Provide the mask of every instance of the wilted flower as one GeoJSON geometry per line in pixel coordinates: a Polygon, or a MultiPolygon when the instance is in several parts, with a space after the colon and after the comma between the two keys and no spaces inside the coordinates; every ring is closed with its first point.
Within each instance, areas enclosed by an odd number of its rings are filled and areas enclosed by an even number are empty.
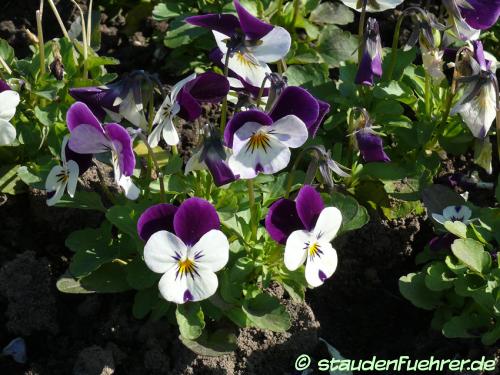
{"type": "Polygon", "coordinates": [[[432,218],[439,223],[443,224],[448,221],[459,221],[467,225],[470,221],[471,215],[472,217],[472,212],[468,206],[462,205],[456,206],[448,206],[443,210],[442,214],[438,214],[434,213],[432,214],[432,218]]]}
{"type": "Polygon", "coordinates": [[[358,11],[362,10],[364,3],[366,3],[366,10],[369,12],[379,12],[395,8],[405,0],[340,0],[347,6],[358,11]]]}
{"type": "Polygon", "coordinates": [[[227,264],[229,256],[229,243],[226,236],[219,230],[220,222],[215,208],[208,202],[202,199],[194,197],[186,200],[179,207],[169,204],[161,204],[150,207],[140,217],[137,226],[138,234],[146,243],[144,250],[144,259],[147,266],[154,272],[163,274],[159,283],[159,291],[166,300],[179,304],[200,301],[208,298],[216,292],[218,285],[218,280],[215,272],[219,271],[227,264]]]}
{"type": "Polygon", "coordinates": [[[185,21],[194,25],[211,29],[214,35],[219,49],[222,53],[220,61],[225,65],[227,53],[229,54],[227,62],[228,69],[232,71],[245,82],[255,87],[260,87],[266,76],[271,71],[267,64],[275,62],[283,58],[289,51],[291,44],[290,34],[284,28],[268,24],[255,17],[242,7],[238,0],[234,0],[234,4],[238,17],[231,14],[211,14],[188,17],[185,21]]]}
{"type": "Polygon", "coordinates": [[[193,74],[182,80],[172,87],[170,94],[166,96],[165,100],[157,112],[153,122],[156,127],[151,133],[148,138],[148,142],[152,147],[156,147],[162,137],[168,145],[175,145],[179,143],[179,138],[173,122],[176,115],[188,121],[193,121],[201,115],[202,111],[200,103],[205,102],[218,102],[229,93],[229,82],[224,76],[211,72],[207,72],[198,76],[193,74]]]}
{"type": "Polygon", "coordinates": [[[380,136],[375,132],[373,124],[368,112],[364,109],[355,109],[360,111],[363,117],[363,118],[360,122],[360,127],[355,133],[358,148],[365,162],[390,162],[391,160],[384,151],[383,146],[383,142],[380,136]]]}
{"type": "Polygon", "coordinates": [[[303,150],[303,152],[312,152],[313,156],[313,160],[309,166],[306,175],[305,183],[311,183],[318,171],[321,177],[321,182],[326,185],[329,189],[333,189],[334,183],[332,176],[332,172],[342,177],[349,177],[349,174],[343,171],[340,165],[332,159],[330,151],[327,151],[323,145],[313,145],[303,150]]]}
{"type": "Polygon", "coordinates": [[[382,49],[379,26],[377,21],[373,18],[369,18],[366,27],[363,46],[364,48],[361,60],[355,80],[356,83],[371,86],[373,85],[375,76],[380,77],[382,76],[382,49]]]}
{"type": "Polygon", "coordinates": [[[300,191],[295,201],[287,199],[280,199],[271,205],[265,220],[265,226],[271,238],[281,244],[285,244],[284,264],[291,271],[296,270],[306,261],[305,276],[308,283],[314,287],[320,286],[335,272],[337,265],[337,253],[330,243],[335,237],[341,225],[342,215],[336,207],[325,207],[321,196],[313,187],[306,185],[300,191]]]}
{"type": "Polygon", "coordinates": [[[442,24],[437,20],[435,15],[419,7],[408,7],[402,14],[407,14],[413,12],[415,13],[416,22],[413,23],[412,32],[406,43],[405,48],[406,49],[410,48],[416,45],[420,39],[420,44],[428,50],[436,49],[440,44],[441,40],[441,36],[439,32],[445,31],[448,27],[442,24]]]}
{"type": "Polygon", "coordinates": [[[422,47],[422,58],[424,67],[427,72],[434,81],[439,82],[446,77],[443,72],[443,68],[444,60],[443,62],[444,51],[440,51],[439,49],[427,49],[424,47],[422,47]]]}
{"type": "Polygon", "coordinates": [[[111,152],[115,180],[124,190],[126,197],[133,200],[138,198],[140,191],[133,183],[131,179],[135,165],[135,156],[133,151],[131,138],[129,134],[121,125],[113,123],[102,125],[87,106],[84,103],[78,102],[71,106],[67,113],[67,125],[71,135],[69,142],[70,149],[81,154],[94,154],[107,152],[111,152]]]}
{"type": "Polygon", "coordinates": [[[482,43],[479,41],[474,41],[474,58],[469,58],[470,66],[472,72],[472,76],[458,78],[457,81],[463,84],[464,88],[464,92],[462,97],[452,110],[451,115],[459,113],[466,124],[476,138],[484,138],[487,134],[496,116],[497,111],[498,85],[495,74],[489,68],[490,64],[485,59],[482,43]]]}
{"type": "Polygon", "coordinates": [[[17,105],[19,104],[20,100],[19,94],[11,89],[9,85],[2,80],[0,80],[0,146],[5,145],[9,145],[15,140],[16,136],[16,130],[14,126],[9,122],[14,116],[16,112],[17,105]]]}
{"type": "Polygon", "coordinates": [[[290,160],[291,154],[289,148],[297,148],[303,145],[308,137],[308,130],[303,121],[294,115],[288,115],[275,121],[265,113],[258,110],[250,110],[237,113],[231,120],[226,128],[225,135],[226,144],[233,149],[233,154],[229,159],[229,165],[232,171],[243,179],[250,179],[256,177],[259,173],[272,174],[286,168],[290,160]]]}

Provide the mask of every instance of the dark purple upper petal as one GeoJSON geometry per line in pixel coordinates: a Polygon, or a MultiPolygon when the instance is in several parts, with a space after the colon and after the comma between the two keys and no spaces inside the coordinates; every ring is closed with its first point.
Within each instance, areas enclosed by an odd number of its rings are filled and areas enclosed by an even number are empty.
{"type": "Polygon", "coordinates": [[[374,84],[374,80],[375,76],[381,77],[382,73],[382,62],[381,57],[377,54],[373,60],[369,53],[365,50],[363,53],[361,62],[359,66],[357,74],[355,79],[355,83],[365,85],[371,86],[374,84]]]}
{"type": "Polygon", "coordinates": [[[435,237],[429,242],[429,246],[432,251],[447,250],[451,250],[451,246],[453,243],[458,237],[450,233],[444,233],[446,234],[439,235],[435,237]]]}
{"type": "Polygon", "coordinates": [[[81,88],[73,88],[69,90],[70,95],[76,100],[86,104],[100,121],[104,121],[106,114],[105,108],[113,112],[118,113],[119,111],[119,106],[113,106],[114,102],[119,92],[118,90],[112,90],[107,88],[93,87],[83,87],[81,88]]]}
{"type": "Polygon", "coordinates": [[[219,187],[235,181],[237,178],[229,167],[226,161],[220,158],[212,157],[208,156],[204,161],[212,176],[214,180],[215,185],[219,187]]]}
{"type": "Polygon", "coordinates": [[[118,154],[118,160],[121,172],[126,176],[132,176],[135,165],[135,156],[133,150],[132,140],[128,132],[120,124],[111,124],[106,124],[105,130],[109,138],[113,143],[118,154]]]}
{"type": "Polygon", "coordinates": [[[306,90],[302,88],[294,86],[290,86],[285,88],[277,100],[269,114],[271,118],[275,121],[288,115],[294,115],[301,119],[304,122],[308,129],[310,137],[314,134],[319,126],[318,119],[320,115],[320,102],[306,90]]]}
{"type": "Polygon", "coordinates": [[[295,202],[291,200],[282,198],[272,204],[265,219],[265,226],[271,238],[275,241],[281,244],[285,244],[290,234],[296,230],[300,230],[305,228],[298,215],[295,202]]]}
{"type": "Polygon", "coordinates": [[[202,108],[198,101],[184,88],[182,88],[177,97],[177,101],[180,106],[180,111],[177,115],[187,121],[193,121],[202,115],[202,108]]]}
{"type": "Polygon", "coordinates": [[[460,12],[465,20],[469,25],[475,29],[483,30],[488,29],[494,25],[495,25],[497,21],[500,14],[500,0],[466,0],[474,9],[464,8],[460,8],[460,12]]]}
{"type": "Polygon", "coordinates": [[[184,89],[190,93],[192,97],[201,102],[206,102],[217,103],[222,101],[224,97],[226,97],[230,89],[230,85],[228,79],[222,75],[212,72],[206,72],[199,75],[193,80],[187,83],[184,89]]]}
{"type": "Polygon", "coordinates": [[[171,204],[158,204],[148,208],[140,217],[137,223],[137,231],[141,239],[146,242],[155,233],[162,230],[165,230],[174,233],[174,227],[173,223],[175,214],[177,210],[177,207],[171,204]]]}
{"type": "Polygon", "coordinates": [[[368,128],[363,128],[356,133],[356,137],[359,149],[363,158],[367,162],[390,162],[390,159],[384,151],[383,148],[383,142],[381,138],[376,134],[368,128]]]}
{"type": "Polygon", "coordinates": [[[311,186],[305,184],[300,190],[298,195],[296,199],[296,206],[298,214],[304,226],[308,231],[312,231],[321,212],[324,208],[324,204],[320,194],[311,186]]]}
{"type": "Polygon", "coordinates": [[[232,148],[233,142],[234,133],[239,129],[245,124],[249,122],[254,122],[258,123],[262,125],[271,125],[273,122],[272,118],[265,113],[259,110],[247,110],[249,111],[239,112],[234,115],[228,123],[224,132],[224,140],[227,146],[232,148]]]}
{"type": "Polygon", "coordinates": [[[241,28],[247,37],[252,40],[258,40],[262,38],[270,32],[274,27],[271,25],[266,23],[255,17],[251,14],[240,4],[238,0],[234,0],[234,5],[238,14],[239,21],[241,26],[241,28]]]}
{"type": "Polygon", "coordinates": [[[319,114],[317,119],[315,123],[310,127],[308,127],[309,132],[311,137],[315,137],[316,134],[325,117],[329,112],[330,110],[330,105],[327,103],[323,101],[318,99],[319,107],[319,114]]]}
{"type": "Polygon", "coordinates": [[[71,160],[75,161],[78,165],[79,169],[79,175],[81,175],[87,171],[90,167],[92,164],[92,159],[93,155],[91,154],[84,154],[78,153],[74,151],[69,147],[69,143],[67,143],[65,149],[65,153],[66,159],[67,161],[71,160]]]}
{"type": "Polygon", "coordinates": [[[477,40],[478,41],[473,41],[474,51],[474,57],[480,66],[482,70],[487,70],[487,63],[485,58],[483,46],[482,42],[477,40]]]}
{"type": "MultiPolygon", "coordinates": [[[[220,229],[220,220],[214,206],[204,199],[194,197],[188,199],[181,204],[174,217],[174,227],[175,233],[187,246],[192,246],[198,242],[203,235],[213,229],[220,229]]],[[[205,250],[210,251],[210,249],[205,250]]]]}
{"type": "Polygon", "coordinates": [[[231,14],[207,14],[205,15],[200,15],[188,17],[184,20],[188,23],[197,26],[206,28],[217,31],[228,36],[228,37],[232,37],[240,27],[240,23],[237,17],[231,14]]]}
{"type": "Polygon", "coordinates": [[[80,102],[76,102],[69,108],[66,117],[67,125],[70,132],[80,125],[89,125],[91,126],[104,135],[104,129],[100,122],[85,103],[80,102]]]}
{"type": "Polygon", "coordinates": [[[11,87],[4,81],[0,79],[0,93],[8,90],[11,90],[11,87]]]}

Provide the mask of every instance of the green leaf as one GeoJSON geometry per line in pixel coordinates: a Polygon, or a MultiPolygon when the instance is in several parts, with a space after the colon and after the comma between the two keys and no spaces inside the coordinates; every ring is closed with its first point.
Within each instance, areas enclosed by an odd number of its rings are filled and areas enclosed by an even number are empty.
{"type": "Polygon", "coordinates": [[[182,172],[183,162],[182,158],[178,155],[172,155],[169,159],[165,167],[164,168],[164,174],[166,175],[170,175],[182,172]]]}
{"type": "Polygon", "coordinates": [[[181,335],[179,338],[185,346],[198,355],[207,356],[218,356],[230,354],[236,350],[237,346],[236,342],[237,338],[233,332],[226,329],[220,329],[211,334],[205,332],[195,340],[191,340],[186,338],[181,335]]]}
{"type": "Polygon", "coordinates": [[[463,239],[467,238],[467,225],[460,221],[446,221],[444,224],[445,229],[458,237],[463,239]]]}
{"type": "Polygon", "coordinates": [[[471,239],[457,239],[451,246],[453,254],[468,267],[472,270],[479,273],[484,273],[491,264],[491,258],[489,253],[485,252],[483,245],[479,242],[475,240],[471,239]]]}
{"type": "Polygon", "coordinates": [[[169,25],[169,29],[164,40],[164,43],[166,47],[174,49],[185,45],[191,44],[194,40],[207,33],[207,31],[200,27],[196,27],[185,22],[184,20],[185,16],[181,16],[173,20],[169,25]]]}
{"type": "MultiPolygon", "coordinates": [[[[331,358],[333,358],[338,361],[342,361],[345,360],[345,359],[337,349],[331,345],[325,340],[319,337],[319,341],[323,342],[326,346],[329,354],[331,358]]],[[[352,371],[340,370],[334,370],[329,372],[330,374],[339,375],[352,375],[352,371]]]]}
{"type": "Polygon", "coordinates": [[[427,267],[425,278],[425,285],[431,290],[437,292],[452,288],[453,286],[453,281],[455,278],[453,274],[451,274],[447,266],[442,262],[435,262],[427,267]]]}
{"type": "Polygon", "coordinates": [[[140,290],[135,294],[133,308],[132,310],[133,314],[136,319],[141,319],[145,318],[152,309],[154,305],[158,300],[158,290],[156,286],[146,289],[140,290]]]}
{"type": "Polygon", "coordinates": [[[131,261],[127,266],[127,280],[131,287],[135,289],[140,290],[146,289],[152,287],[159,279],[161,275],[155,273],[150,270],[146,265],[142,258],[138,256],[131,261]]]}
{"type": "Polygon", "coordinates": [[[89,210],[96,210],[102,212],[106,212],[106,209],[102,203],[100,195],[94,192],[78,191],[73,198],[66,195],[54,206],[57,207],[62,207],[75,208],[89,210]]]}
{"type": "Polygon", "coordinates": [[[56,286],[59,291],[63,293],[74,294],[86,294],[95,293],[92,291],[90,291],[82,287],[79,281],[69,274],[69,272],[64,273],[56,282],[56,286]]]}
{"type": "Polygon", "coordinates": [[[200,337],[202,333],[205,326],[204,316],[203,311],[199,303],[186,303],[184,304],[178,304],[176,312],[176,317],[180,332],[182,337],[186,338],[190,340],[195,340],[200,337]]]}
{"type": "Polygon", "coordinates": [[[358,47],[358,41],[356,37],[350,33],[342,30],[335,26],[328,26],[323,29],[320,35],[317,49],[321,56],[324,62],[328,64],[330,68],[337,67],[343,62],[349,61],[354,62],[357,58],[356,53],[355,53],[358,47]]]}
{"type": "Polygon", "coordinates": [[[474,337],[478,336],[474,334],[470,331],[475,331],[478,329],[489,325],[489,317],[486,315],[477,311],[472,311],[468,312],[464,312],[462,315],[452,317],[449,321],[444,324],[442,330],[444,335],[449,338],[464,338],[474,337]]]}
{"type": "Polygon", "coordinates": [[[427,288],[425,282],[425,275],[422,271],[418,273],[411,273],[405,276],[402,276],[399,280],[399,289],[402,295],[416,306],[426,310],[433,310],[438,306],[440,299],[440,294],[432,291],[427,288]]]}
{"type": "Polygon", "coordinates": [[[328,66],[324,64],[309,64],[307,65],[295,65],[291,66],[286,70],[285,74],[288,80],[288,84],[292,86],[308,86],[310,87],[319,86],[329,82],[329,77],[328,66]]]}
{"type": "Polygon", "coordinates": [[[17,172],[21,166],[19,165],[4,165],[0,167],[0,192],[13,195],[21,193],[26,191],[26,186],[22,181],[17,172]]]}
{"type": "Polygon", "coordinates": [[[312,11],[310,17],[310,21],[319,24],[327,24],[346,25],[352,23],[354,20],[354,15],[352,11],[346,6],[340,3],[335,3],[325,2],[320,4],[317,8],[312,11]]]}
{"type": "Polygon", "coordinates": [[[15,52],[14,50],[7,41],[1,38],[0,39],[0,58],[1,56],[8,65],[9,65],[14,61],[15,57],[15,52]]]}
{"type": "Polygon", "coordinates": [[[120,206],[114,206],[108,209],[106,213],[106,218],[121,231],[129,236],[133,239],[138,242],[139,240],[137,229],[137,222],[140,216],[145,210],[149,205],[149,203],[143,203],[127,202],[126,205],[120,206]]]}
{"type": "Polygon", "coordinates": [[[131,289],[127,282],[126,277],[125,267],[118,263],[106,263],[90,275],[81,279],[80,283],[83,288],[89,291],[100,293],[120,293],[131,289]]]}
{"type": "Polygon", "coordinates": [[[342,225],[339,233],[343,233],[349,231],[361,228],[369,221],[369,216],[366,208],[362,206],[352,197],[335,192],[331,196],[331,203],[341,211],[342,215],[342,225]]]}
{"type": "Polygon", "coordinates": [[[285,309],[276,298],[264,293],[260,293],[255,297],[244,301],[243,310],[251,321],[255,326],[264,329],[268,329],[275,332],[286,332],[290,327],[290,317],[285,309]]]}
{"type": "Polygon", "coordinates": [[[182,5],[176,2],[170,2],[168,3],[161,3],[156,5],[153,10],[153,17],[155,21],[162,21],[179,16],[183,13],[182,5]]]}

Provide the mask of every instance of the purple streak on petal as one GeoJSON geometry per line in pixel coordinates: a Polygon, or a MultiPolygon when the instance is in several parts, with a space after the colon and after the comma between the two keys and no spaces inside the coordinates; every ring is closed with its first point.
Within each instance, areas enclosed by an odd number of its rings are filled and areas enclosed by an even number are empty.
{"type": "Polygon", "coordinates": [[[158,204],[148,208],[139,218],[137,225],[137,231],[141,239],[146,242],[155,233],[162,230],[165,230],[173,233],[174,229],[173,222],[177,207],[171,204],[158,204]]]}
{"type": "Polygon", "coordinates": [[[66,159],[67,161],[71,160],[75,161],[78,165],[79,169],[79,174],[80,176],[84,173],[91,167],[92,163],[92,159],[93,155],[91,154],[84,154],[78,153],[72,150],[69,146],[69,144],[66,144],[65,151],[66,159]]]}
{"type": "Polygon", "coordinates": [[[255,17],[251,14],[240,4],[238,0],[234,0],[234,5],[238,14],[238,17],[240,22],[241,28],[247,37],[252,40],[258,40],[262,38],[270,32],[274,27],[271,25],[266,23],[255,17]]]}
{"type": "Polygon", "coordinates": [[[323,282],[328,278],[324,272],[320,270],[319,269],[318,275],[319,279],[323,282]]]}
{"type": "Polygon", "coordinates": [[[321,212],[324,208],[324,204],[320,194],[311,186],[305,184],[301,189],[296,199],[296,206],[298,214],[306,230],[311,231],[314,229],[317,220],[321,212]]]}
{"type": "Polygon", "coordinates": [[[194,298],[190,291],[187,288],[185,292],[184,291],[183,299],[184,303],[188,302],[193,300],[194,298]]]}
{"type": "Polygon", "coordinates": [[[487,70],[487,64],[484,53],[483,45],[481,41],[475,40],[477,41],[473,41],[474,53],[474,57],[480,66],[482,70],[487,70]]]}
{"type": "Polygon", "coordinates": [[[79,102],[75,102],[69,109],[67,113],[66,118],[68,128],[71,132],[77,127],[81,125],[89,125],[96,129],[100,133],[105,134],[104,129],[100,122],[85,103],[79,102]]]}
{"type": "Polygon", "coordinates": [[[265,219],[265,227],[271,238],[275,241],[281,244],[285,244],[290,234],[294,231],[304,229],[304,226],[298,215],[295,202],[291,200],[282,198],[272,204],[265,219]]]}
{"type": "Polygon", "coordinates": [[[69,90],[70,95],[76,100],[86,104],[100,121],[104,121],[106,114],[105,108],[112,112],[119,113],[119,106],[114,106],[113,104],[120,91],[106,88],[94,87],[83,87],[81,88],[73,88],[69,90]]]}
{"type": "Polygon", "coordinates": [[[50,199],[55,195],[56,191],[55,190],[53,191],[46,191],[46,198],[49,199],[50,199]]]}
{"type": "Polygon", "coordinates": [[[214,180],[215,185],[218,187],[225,185],[232,182],[236,180],[237,178],[229,167],[225,160],[219,159],[221,158],[216,159],[214,158],[208,157],[204,160],[214,180]]]}
{"type": "Polygon", "coordinates": [[[188,199],[181,204],[174,217],[174,229],[177,236],[182,239],[185,244],[189,246],[196,244],[203,235],[213,229],[220,229],[220,220],[214,206],[204,199],[194,197],[188,199]]]}
{"type": "Polygon", "coordinates": [[[193,121],[202,115],[202,108],[197,100],[184,88],[182,88],[177,97],[177,101],[180,106],[180,110],[178,116],[182,118],[187,121],[193,121]]]}
{"type": "Polygon", "coordinates": [[[228,123],[226,128],[224,132],[224,141],[228,147],[232,148],[233,144],[233,139],[235,132],[239,129],[245,124],[249,122],[254,122],[258,123],[262,125],[271,125],[273,122],[272,118],[265,113],[259,110],[247,110],[249,111],[239,112],[232,117],[228,123]]]}
{"type": "Polygon", "coordinates": [[[500,14],[500,0],[466,0],[474,9],[464,8],[460,8],[460,12],[468,24],[475,29],[483,30],[488,29],[496,24],[497,21],[500,14]]]}
{"type": "Polygon", "coordinates": [[[376,134],[368,128],[363,128],[356,133],[356,137],[359,149],[363,158],[367,162],[390,162],[390,159],[384,151],[383,148],[383,142],[381,138],[376,134]]]}
{"type": "Polygon", "coordinates": [[[135,156],[133,150],[132,140],[128,132],[120,124],[111,124],[107,124],[105,127],[106,132],[111,140],[115,146],[116,150],[118,154],[118,159],[121,172],[126,176],[132,176],[135,165],[135,156]]]}
{"type": "Polygon", "coordinates": [[[212,72],[206,72],[199,75],[193,80],[186,84],[185,89],[197,100],[201,102],[205,102],[218,103],[222,101],[224,97],[226,97],[230,89],[229,81],[222,75],[212,72]]]}
{"type": "Polygon", "coordinates": [[[4,81],[0,79],[0,93],[8,90],[11,90],[11,87],[4,81]]]}
{"type": "Polygon", "coordinates": [[[458,237],[450,233],[444,233],[446,234],[439,235],[435,237],[429,242],[429,246],[431,251],[447,250],[451,250],[451,246],[453,243],[458,237]]]}
{"type": "Polygon", "coordinates": [[[188,17],[184,20],[188,23],[197,26],[206,28],[217,31],[230,37],[234,35],[240,27],[240,23],[237,17],[233,15],[229,14],[207,14],[205,15],[200,15],[188,17]]]}
{"type": "Polygon", "coordinates": [[[318,120],[320,107],[318,100],[306,90],[295,86],[286,87],[275,103],[270,113],[270,117],[275,121],[288,115],[295,115],[303,121],[309,130],[309,136],[314,133],[312,128],[318,120]]]}

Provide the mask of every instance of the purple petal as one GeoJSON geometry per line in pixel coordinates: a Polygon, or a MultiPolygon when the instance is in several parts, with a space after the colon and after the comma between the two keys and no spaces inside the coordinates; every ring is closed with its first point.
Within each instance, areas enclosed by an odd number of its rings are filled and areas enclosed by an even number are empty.
{"type": "Polygon", "coordinates": [[[484,51],[482,42],[477,40],[478,41],[473,41],[474,51],[474,57],[480,66],[482,70],[486,70],[487,68],[487,63],[484,55],[484,51]]]}
{"type": "Polygon", "coordinates": [[[228,123],[224,132],[224,140],[227,146],[231,148],[233,147],[233,140],[235,132],[248,122],[254,122],[258,123],[262,125],[271,125],[273,122],[272,118],[265,113],[259,110],[247,110],[249,111],[239,112],[234,115],[228,123]]]}
{"type": "Polygon", "coordinates": [[[229,80],[222,75],[212,72],[205,72],[186,84],[185,89],[197,100],[201,102],[205,102],[218,103],[222,101],[224,97],[226,97],[230,89],[229,80]]]}
{"type": "Polygon", "coordinates": [[[113,143],[118,154],[118,160],[121,173],[127,176],[132,176],[135,165],[135,156],[133,151],[132,140],[128,132],[121,125],[117,124],[107,124],[105,128],[106,132],[113,143]]]}
{"type": "Polygon", "coordinates": [[[451,246],[453,243],[458,237],[450,233],[446,233],[435,237],[429,242],[429,246],[432,251],[447,250],[451,250],[451,246]]]}
{"type": "Polygon", "coordinates": [[[194,197],[188,199],[181,204],[174,217],[174,229],[177,236],[182,239],[185,244],[189,246],[196,244],[203,235],[213,229],[220,229],[220,223],[218,215],[213,205],[201,198],[194,197]]]}
{"type": "Polygon", "coordinates": [[[460,12],[465,20],[469,25],[475,29],[483,30],[488,29],[494,25],[495,25],[497,21],[500,14],[500,0],[466,0],[474,9],[464,8],[460,8],[460,12]]]}
{"type": "Polygon", "coordinates": [[[188,23],[197,26],[206,28],[217,31],[228,36],[228,37],[232,37],[240,27],[240,23],[237,17],[233,15],[229,14],[208,14],[202,15],[188,17],[184,20],[188,23]]]}
{"type": "Polygon", "coordinates": [[[296,204],[298,215],[307,231],[312,231],[321,212],[324,208],[324,204],[320,194],[311,186],[305,184],[301,189],[296,199],[296,204]]]}
{"type": "Polygon", "coordinates": [[[319,107],[319,113],[318,117],[316,121],[312,126],[308,127],[309,133],[311,137],[315,137],[316,134],[326,115],[329,113],[330,109],[330,105],[327,103],[323,101],[318,99],[319,107]]]}
{"type": "Polygon", "coordinates": [[[320,104],[317,99],[304,89],[293,86],[288,86],[284,90],[277,100],[269,114],[271,118],[275,121],[288,115],[295,115],[303,121],[307,127],[310,135],[311,136],[315,133],[322,119],[318,123],[318,119],[320,115],[320,104]]]}
{"type": "Polygon", "coordinates": [[[66,144],[65,151],[66,159],[67,161],[71,160],[75,161],[78,165],[79,169],[79,175],[81,175],[87,171],[90,167],[92,164],[92,159],[93,155],[91,154],[84,154],[78,153],[72,150],[69,146],[69,144],[66,144]]]}
{"type": "Polygon", "coordinates": [[[215,185],[218,187],[225,185],[232,182],[236,180],[237,178],[229,167],[225,160],[220,159],[216,159],[208,157],[204,160],[214,180],[215,185]]]}
{"type": "Polygon", "coordinates": [[[182,88],[177,97],[177,101],[180,106],[180,111],[177,115],[187,121],[193,121],[202,115],[202,108],[197,100],[184,88],[182,88]]]}
{"type": "Polygon", "coordinates": [[[369,86],[373,86],[375,74],[380,77],[382,74],[382,62],[380,56],[377,54],[373,60],[372,59],[369,53],[365,50],[363,53],[362,59],[355,79],[355,83],[369,86]]]}
{"type": "Polygon", "coordinates": [[[262,38],[270,32],[274,27],[271,25],[266,23],[255,17],[251,14],[240,4],[238,0],[234,0],[234,5],[238,14],[239,21],[241,26],[241,28],[248,38],[252,40],[258,40],[262,38]]]}
{"type": "Polygon", "coordinates": [[[75,102],[69,109],[66,116],[67,126],[71,133],[76,128],[81,125],[91,125],[94,129],[100,133],[105,134],[104,129],[99,121],[86,104],[81,102],[75,102]]]}
{"type": "Polygon", "coordinates": [[[363,128],[356,133],[356,137],[359,149],[363,158],[367,162],[390,162],[390,159],[384,151],[383,148],[383,142],[381,138],[376,134],[368,128],[363,128]]]}
{"type": "Polygon", "coordinates": [[[304,229],[304,226],[298,215],[295,202],[291,200],[282,198],[272,204],[265,219],[265,226],[271,238],[275,241],[281,244],[285,244],[290,234],[294,231],[304,229]]]}
{"type": "Polygon", "coordinates": [[[119,111],[119,106],[114,106],[113,104],[118,94],[118,90],[111,90],[106,88],[92,87],[84,87],[80,88],[73,88],[69,90],[69,94],[76,100],[85,103],[98,118],[100,121],[104,121],[106,114],[105,108],[113,112],[118,113],[119,111]]]}
{"type": "Polygon", "coordinates": [[[0,79],[0,93],[8,90],[11,90],[11,87],[4,81],[0,79]]]}
{"type": "Polygon", "coordinates": [[[137,223],[137,231],[141,239],[146,242],[155,233],[162,230],[165,230],[174,233],[174,216],[177,210],[177,207],[171,204],[158,204],[148,208],[140,217],[137,223]]]}

